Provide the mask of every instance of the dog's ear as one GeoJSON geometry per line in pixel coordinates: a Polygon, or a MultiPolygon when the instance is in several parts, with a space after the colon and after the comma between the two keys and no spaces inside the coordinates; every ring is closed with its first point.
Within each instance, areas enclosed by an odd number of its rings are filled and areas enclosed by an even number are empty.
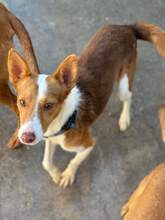
{"type": "Polygon", "coordinates": [[[17,51],[12,48],[12,49],[9,50],[8,57],[8,64],[9,78],[11,82],[15,85],[17,84],[19,80],[24,78],[25,77],[30,75],[30,71],[28,66],[25,60],[21,57],[17,51]]]}
{"type": "Polygon", "coordinates": [[[67,88],[71,88],[75,85],[77,77],[78,61],[78,57],[74,54],[72,54],[70,55],[64,59],[64,61],[59,65],[57,69],[53,75],[55,78],[55,79],[59,81],[59,83],[67,87],[67,88]]]}

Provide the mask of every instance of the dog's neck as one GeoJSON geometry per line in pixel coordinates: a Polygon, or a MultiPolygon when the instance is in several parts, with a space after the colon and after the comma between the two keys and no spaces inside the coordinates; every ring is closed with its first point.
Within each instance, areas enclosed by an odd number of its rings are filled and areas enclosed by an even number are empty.
{"type": "Polygon", "coordinates": [[[71,115],[75,112],[76,109],[77,111],[80,104],[81,98],[81,94],[79,89],[76,85],[71,91],[67,97],[64,101],[62,108],[60,112],[56,118],[52,121],[44,135],[45,136],[50,136],[54,133],[59,132],[60,130],[67,121],[71,115]]]}

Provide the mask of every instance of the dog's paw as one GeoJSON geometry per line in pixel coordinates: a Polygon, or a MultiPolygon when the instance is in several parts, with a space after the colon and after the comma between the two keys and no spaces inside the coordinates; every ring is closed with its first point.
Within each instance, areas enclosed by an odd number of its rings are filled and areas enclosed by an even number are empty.
{"type": "Polygon", "coordinates": [[[61,178],[59,185],[61,187],[65,189],[66,187],[71,186],[74,182],[76,174],[73,170],[69,169],[67,169],[62,173],[61,178]]]}
{"type": "Polygon", "coordinates": [[[7,144],[8,148],[13,149],[23,146],[23,145],[19,140],[16,134],[14,134],[9,140],[7,144]]]}
{"type": "Polygon", "coordinates": [[[57,184],[59,184],[61,177],[61,172],[57,169],[52,169],[54,170],[50,170],[49,173],[49,174],[54,182],[57,184]]]}
{"type": "Polygon", "coordinates": [[[130,117],[131,116],[122,114],[119,120],[119,125],[120,131],[124,131],[129,127],[130,123],[130,117]]]}
{"type": "Polygon", "coordinates": [[[123,217],[128,213],[129,209],[129,206],[127,202],[121,209],[120,216],[123,217]]]}

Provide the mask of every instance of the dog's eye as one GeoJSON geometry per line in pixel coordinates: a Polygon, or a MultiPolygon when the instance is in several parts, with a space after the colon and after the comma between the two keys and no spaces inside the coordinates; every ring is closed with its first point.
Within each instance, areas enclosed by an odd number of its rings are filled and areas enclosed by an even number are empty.
{"type": "Polygon", "coordinates": [[[24,99],[20,99],[19,102],[22,107],[25,107],[26,105],[26,103],[24,99]]]}
{"type": "Polygon", "coordinates": [[[43,107],[44,107],[44,110],[49,110],[53,108],[54,104],[55,103],[45,103],[43,107]]]}

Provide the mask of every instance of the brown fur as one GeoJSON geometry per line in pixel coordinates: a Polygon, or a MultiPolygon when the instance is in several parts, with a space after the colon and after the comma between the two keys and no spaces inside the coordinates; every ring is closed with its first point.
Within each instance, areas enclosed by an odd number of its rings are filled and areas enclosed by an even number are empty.
{"type": "MultiPolygon", "coordinates": [[[[82,94],[82,100],[80,105],[76,122],[76,127],[65,133],[65,144],[68,146],[78,146],[82,145],[86,147],[93,145],[94,141],[89,132],[89,128],[91,125],[102,112],[111,95],[113,87],[115,81],[120,79],[123,75],[127,73],[129,80],[129,86],[131,91],[136,65],[136,55],[137,39],[142,39],[153,43],[160,53],[160,44],[163,46],[164,37],[163,39],[164,32],[161,32],[156,26],[142,23],[141,24],[131,25],[108,25],[103,27],[93,36],[80,56],[77,63],[77,58],[74,56],[66,59],[60,64],[55,73],[48,77],[49,83],[48,88],[49,94],[51,90],[52,95],[46,95],[47,98],[53,97],[54,102],[56,103],[54,108],[49,113],[49,115],[44,114],[40,116],[45,131],[48,125],[57,115],[61,108],[63,102],[67,95],[75,84],[79,87],[82,94]],[[61,98],[59,102],[59,97],[61,98]]],[[[24,93],[23,89],[18,92],[18,96],[24,93]]],[[[11,75],[14,74],[11,70],[11,75]]],[[[24,81],[29,79],[25,78],[24,81]]],[[[165,49],[163,47],[161,51],[165,49]]],[[[33,94],[32,89],[31,92],[33,94]]]]}
{"type": "MultiPolygon", "coordinates": [[[[7,60],[8,52],[13,46],[13,37],[15,33],[18,37],[23,48],[26,59],[28,64],[30,68],[33,73],[38,74],[39,70],[37,62],[35,56],[30,38],[28,33],[21,21],[5,8],[1,2],[0,4],[0,27],[1,31],[0,38],[0,103],[6,105],[10,108],[18,115],[18,110],[16,104],[16,97],[13,95],[8,86],[8,82],[9,76],[7,68],[7,60]]],[[[16,147],[18,144],[17,133],[17,129],[16,131],[13,136],[10,140],[8,145],[12,148],[16,147]]],[[[20,126],[18,124],[17,128],[20,126]]]]}
{"type": "Polygon", "coordinates": [[[77,126],[76,128],[71,130],[72,131],[66,132],[65,141],[65,145],[67,148],[74,147],[72,146],[76,147],[83,146],[85,148],[87,148],[95,145],[96,141],[95,140],[90,133],[89,128],[85,126],[79,126],[79,127],[77,126]]]}
{"type": "MultiPolygon", "coordinates": [[[[79,137],[83,144],[86,143],[86,139],[81,139],[84,133],[88,140],[93,141],[88,132],[88,128],[96,119],[100,115],[109,99],[111,95],[114,83],[117,79],[117,82],[123,75],[123,74],[127,73],[129,80],[129,87],[131,91],[136,67],[137,39],[142,39],[153,43],[156,48],[161,55],[165,55],[161,51],[165,49],[163,42],[165,41],[164,32],[161,32],[158,27],[150,24],[142,23],[134,25],[108,25],[101,28],[91,39],[82,53],[79,59],[78,66],[78,73],[77,84],[83,94],[83,100],[80,107],[79,116],[77,120],[77,124],[76,128],[66,133],[66,143],[71,146],[70,142],[76,146],[77,135],[79,137]],[[160,43],[162,47],[160,52],[160,43]]],[[[87,146],[91,146],[90,144],[87,146]]]]}
{"type": "MultiPolygon", "coordinates": [[[[130,81],[130,88],[132,87],[133,77],[136,65],[136,56],[137,38],[146,40],[150,41],[154,38],[155,39],[159,39],[160,35],[164,35],[164,32],[150,32],[150,28],[152,25],[152,31],[159,29],[155,25],[143,24],[131,25],[108,25],[100,29],[92,38],[82,53],[79,59],[78,68],[78,80],[77,84],[83,92],[84,98],[84,102],[81,107],[86,110],[82,112],[81,120],[85,123],[89,124],[93,122],[98,116],[102,111],[110,97],[113,87],[114,81],[122,77],[123,73],[127,73],[130,81]],[[144,38],[143,30],[147,31],[144,38]]],[[[154,40],[154,46],[158,47],[157,42],[159,42],[158,40],[154,40]]],[[[165,36],[162,40],[165,41],[165,36]]],[[[165,49],[165,47],[161,49],[165,49]]]]}
{"type": "Polygon", "coordinates": [[[121,215],[122,215],[124,220],[146,220],[144,219],[151,220],[164,220],[165,218],[165,163],[162,163],[162,164],[156,167],[149,175],[144,178],[132,195],[128,201],[122,208],[121,215]]]}
{"type": "Polygon", "coordinates": [[[35,107],[36,101],[37,91],[37,87],[35,83],[37,77],[33,76],[34,77],[28,77],[27,81],[26,79],[26,84],[24,80],[21,81],[18,86],[17,89],[18,92],[21,91],[21,96],[18,96],[17,100],[17,104],[20,114],[19,113],[20,120],[20,124],[21,124],[28,120],[31,116],[35,107]],[[24,107],[23,108],[20,104],[20,100],[26,100],[26,106],[24,107]],[[33,93],[30,92],[33,91],[33,93]],[[29,89],[24,89],[27,88],[29,89]]]}
{"type": "Polygon", "coordinates": [[[141,39],[153,43],[153,44],[159,53],[160,55],[165,56],[165,32],[162,30],[157,26],[150,24],[142,22],[140,23],[136,23],[138,24],[133,25],[133,28],[135,32],[137,39],[141,39]]]}

